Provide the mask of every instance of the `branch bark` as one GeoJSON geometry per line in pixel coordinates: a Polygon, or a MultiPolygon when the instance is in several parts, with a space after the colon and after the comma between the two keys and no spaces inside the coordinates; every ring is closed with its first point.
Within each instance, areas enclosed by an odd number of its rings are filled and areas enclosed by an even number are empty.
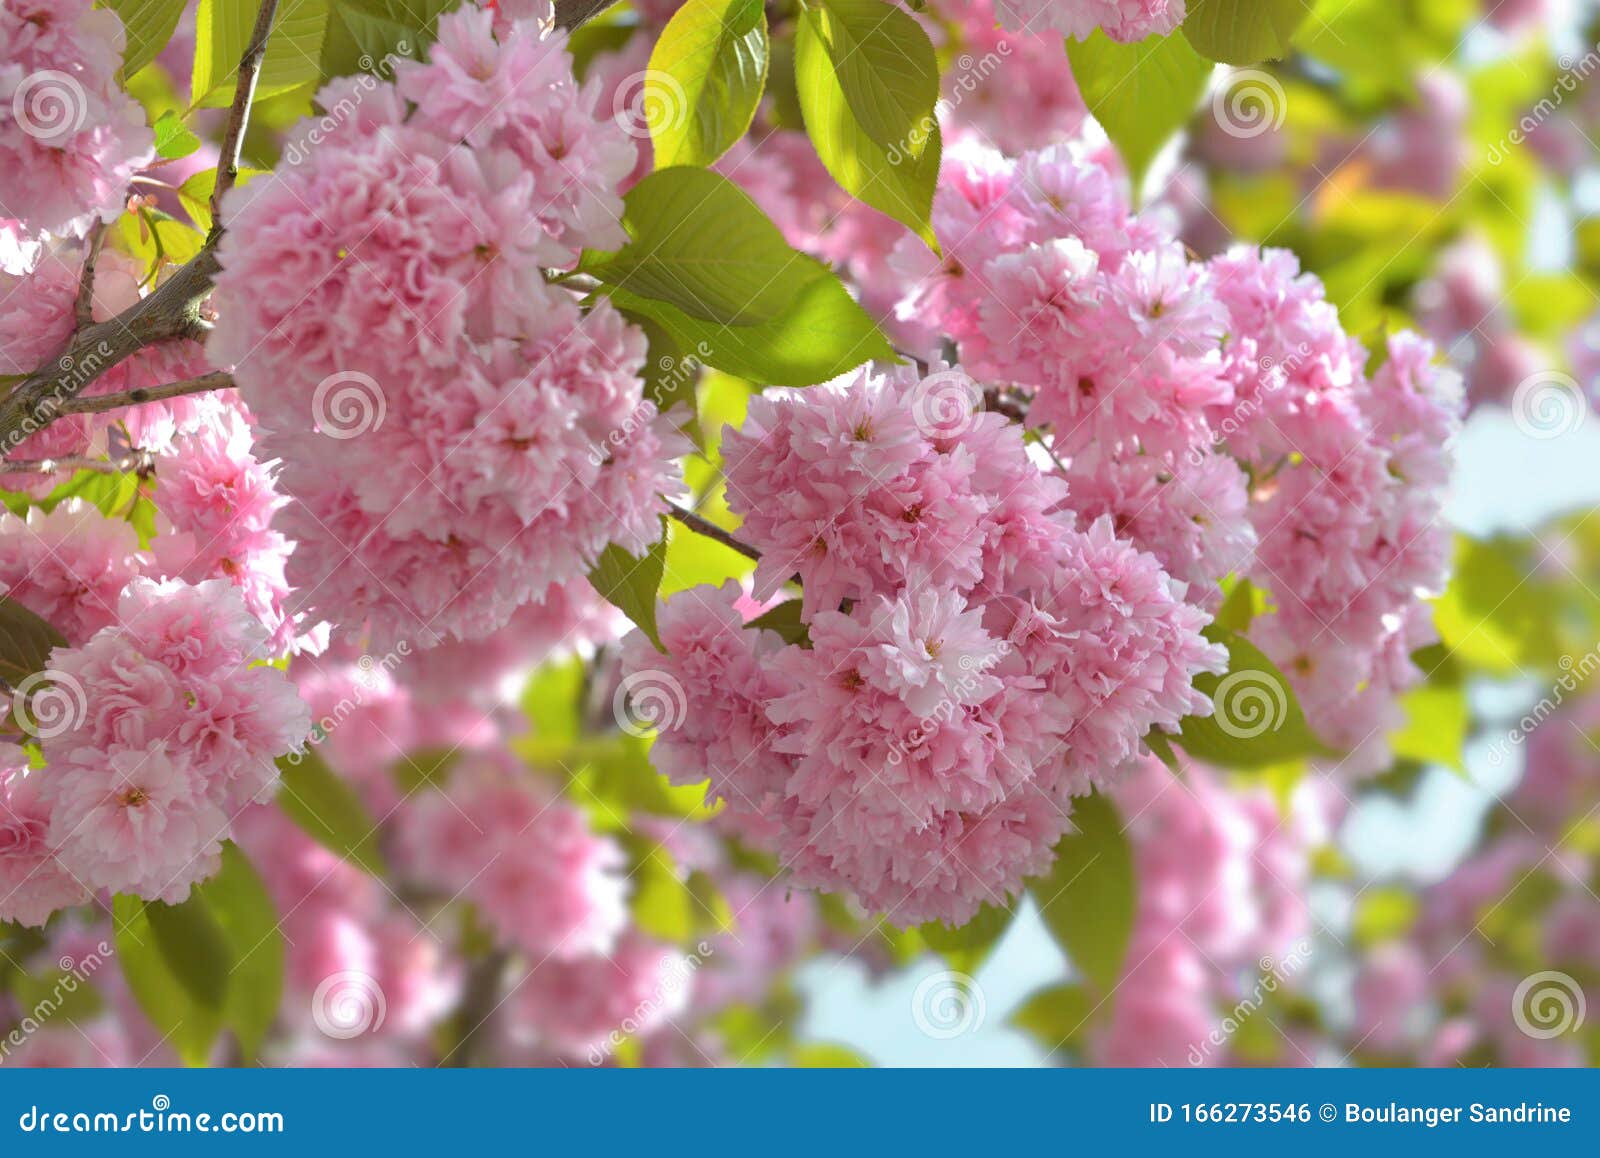
{"type": "Polygon", "coordinates": [[[215,202],[236,180],[239,152],[266,46],[280,0],[262,0],[252,37],[240,63],[233,102],[223,136],[223,147],[212,205],[213,229],[203,249],[146,297],[116,317],[102,323],[78,326],[66,350],[50,364],[35,371],[0,400],[0,457],[6,456],[28,437],[44,429],[97,378],[145,346],[173,338],[202,336],[205,330],[199,311],[219,268],[214,249],[221,232],[215,202]]]}
{"type": "Polygon", "coordinates": [[[236,182],[242,145],[265,51],[278,7],[278,0],[262,0],[250,40],[240,62],[234,96],[220,151],[217,175],[210,201],[213,236],[220,230],[220,203],[224,195],[236,182]]]}
{"type": "Polygon", "coordinates": [[[701,516],[672,502],[667,503],[669,515],[690,529],[719,543],[757,562],[762,558],[759,550],[744,543],[727,531],[710,522],[701,516]]]}
{"type": "Polygon", "coordinates": [[[555,22],[559,28],[573,29],[613,5],[618,0],[554,0],[555,22]]]}
{"type": "Polygon", "coordinates": [[[151,387],[137,388],[121,393],[74,399],[62,405],[58,411],[59,415],[71,414],[102,413],[131,406],[183,396],[232,388],[236,385],[230,373],[216,371],[197,377],[151,387]]]}

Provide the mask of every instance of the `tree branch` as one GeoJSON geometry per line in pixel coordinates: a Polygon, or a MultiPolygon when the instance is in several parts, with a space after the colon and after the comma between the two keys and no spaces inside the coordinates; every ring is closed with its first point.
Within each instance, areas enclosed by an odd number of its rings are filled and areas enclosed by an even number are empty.
{"type": "Polygon", "coordinates": [[[0,401],[0,457],[7,454],[28,437],[46,428],[76,397],[105,372],[148,345],[173,338],[202,336],[204,329],[199,309],[219,268],[214,249],[221,232],[214,201],[231,186],[237,175],[238,155],[278,0],[262,0],[251,41],[241,60],[214,193],[212,231],[201,251],[146,297],[116,317],[102,323],[79,326],[65,351],[50,364],[35,371],[0,401]]]}
{"type": "Polygon", "coordinates": [[[97,218],[92,224],[86,238],[84,263],[82,267],[78,292],[75,302],[75,328],[80,329],[91,324],[93,320],[93,295],[97,264],[107,231],[104,221],[97,218]]]}
{"type": "Polygon", "coordinates": [[[137,388],[121,393],[74,399],[63,404],[58,411],[58,415],[108,412],[126,407],[183,396],[232,388],[236,385],[230,373],[215,371],[197,377],[151,387],[137,388]]]}
{"type": "Polygon", "coordinates": [[[613,5],[617,0],[554,0],[555,22],[558,28],[573,29],[613,5]]]}
{"type": "Polygon", "coordinates": [[[235,92],[220,151],[217,174],[210,201],[213,236],[220,230],[220,201],[237,179],[240,154],[261,67],[278,6],[278,0],[262,0],[250,40],[239,65],[235,92]]]}
{"type": "Polygon", "coordinates": [[[147,478],[154,470],[153,458],[147,451],[138,451],[120,458],[112,460],[75,456],[67,456],[34,460],[0,460],[0,474],[13,474],[24,473],[50,474],[62,471],[87,470],[105,474],[118,474],[135,473],[147,478]]]}
{"type": "Polygon", "coordinates": [[[719,543],[755,561],[759,561],[761,557],[760,551],[744,543],[728,532],[705,519],[701,516],[674,503],[667,502],[669,515],[690,529],[719,543]]]}

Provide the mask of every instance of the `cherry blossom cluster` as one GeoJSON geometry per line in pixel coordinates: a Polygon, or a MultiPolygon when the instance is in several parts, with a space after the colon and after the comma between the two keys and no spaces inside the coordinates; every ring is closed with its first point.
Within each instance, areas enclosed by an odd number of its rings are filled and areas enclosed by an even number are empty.
{"type": "Polygon", "coordinates": [[[1170,33],[1182,23],[1185,16],[1185,0],[994,0],[1002,27],[1040,36],[1051,30],[1082,41],[1098,28],[1114,40],[1127,43],[1170,33]]]}
{"type": "Polygon", "coordinates": [[[903,342],[930,354],[952,339],[965,368],[987,387],[1017,391],[1029,426],[1047,437],[1081,515],[1101,515],[1190,587],[1190,600],[1209,609],[1220,600],[1219,579],[1246,575],[1275,601],[1271,614],[1258,617],[1251,636],[1288,674],[1325,741],[1353,753],[1351,769],[1378,769],[1387,758],[1381,734],[1394,717],[1394,695],[1419,677],[1408,656],[1430,639],[1424,596],[1443,587],[1449,537],[1439,517],[1460,405],[1458,379],[1432,365],[1432,347],[1407,332],[1390,337],[1381,365],[1371,371],[1363,345],[1344,332],[1319,283],[1287,252],[1237,248],[1208,262],[1192,261],[1157,216],[1131,214],[1115,174],[1090,150],[1076,142],[1010,159],[971,144],[949,149],[933,218],[947,249],[939,258],[911,239],[902,240],[890,260],[908,288],[895,311],[903,342]]]}
{"type": "Polygon", "coordinates": [[[1138,903],[1124,971],[1108,1001],[1109,1018],[1093,1029],[1086,1047],[1096,1064],[1123,1066],[1223,1065],[1237,1058],[1232,1028],[1223,1019],[1247,993],[1256,1000],[1304,982],[1297,974],[1309,967],[1311,924],[1306,901],[1310,851],[1327,837],[1329,816],[1308,782],[1301,785],[1285,811],[1267,790],[1244,792],[1230,789],[1218,773],[1191,761],[1178,776],[1151,757],[1113,791],[1134,848],[1138,903]]]}
{"type": "Polygon", "coordinates": [[[218,366],[231,366],[293,499],[278,524],[300,544],[287,565],[289,583],[352,632],[365,623],[375,643],[483,638],[504,625],[517,608],[582,575],[609,541],[640,553],[660,536],[661,497],[680,488],[674,458],[688,447],[642,395],[646,337],[603,301],[584,312],[572,292],[546,282],[546,270],[573,266],[580,248],[621,245],[619,182],[634,168],[634,145],[598,102],[598,90],[575,83],[564,35],[533,19],[496,21],[496,12],[469,6],[443,17],[427,62],[399,62],[394,83],[331,82],[318,99],[331,114],[290,131],[317,136],[299,160],[228,195],[215,303],[228,322],[216,330],[208,351],[218,366]]]}
{"type": "Polygon", "coordinates": [[[104,889],[174,902],[188,896],[191,885],[215,872],[233,817],[251,803],[271,798],[278,781],[275,759],[300,746],[309,728],[306,710],[282,672],[258,662],[269,655],[267,633],[232,586],[221,579],[192,584],[135,579],[120,593],[116,624],[102,628],[80,645],[54,649],[42,681],[23,681],[13,709],[41,749],[47,768],[7,772],[0,913],[28,924],[40,924],[52,909],[85,900],[90,890],[104,889]]]}
{"type": "Polygon", "coordinates": [[[153,135],[140,105],[124,91],[118,79],[124,44],[124,28],[116,12],[84,0],[5,0],[0,5],[0,168],[7,174],[4,194],[0,198],[0,224],[14,223],[25,236],[81,234],[95,218],[111,221],[121,210],[129,177],[153,157],[153,135]]]}
{"type": "Polygon", "coordinates": [[[1046,866],[1068,822],[1069,798],[1103,781],[1137,752],[1144,733],[1210,707],[1190,683],[1197,671],[1221,669],[1224,656],[1198,634],[1206,619],[1152,556],[1117,537],[1108,518],[1079,524],[1063,484],[1028,458],[1020,427],[997,414],[977,413],[979,388],[958,369],[920,378],[910,369],[866,370],[809,390],[772,391],[753,399],[744,426],[723,438],[730,507],[745,518],[740,534],[762,553],[755,580],[760,598],[797,576],[808,645],[787,644],[768,630],[745,630],[736,586],[698,588],[675,597],[661,614],[662,656],[637,632],[624,645],[634,696],[646,702],[654,680],[679,690],[688,708],[664,717],[652,759],[674,783],[709,782],[733,822],[770,840],[799,883],[852,894],[903,924],[938,918],[961,924],[985,901],[999,903],[1046,866]]]}

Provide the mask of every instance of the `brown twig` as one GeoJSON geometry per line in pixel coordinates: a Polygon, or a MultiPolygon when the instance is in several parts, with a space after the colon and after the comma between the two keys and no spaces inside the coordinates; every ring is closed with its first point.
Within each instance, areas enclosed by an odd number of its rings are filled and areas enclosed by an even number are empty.
{"type": "Polygon", "coordinates": [[[668,502],[668,514],[690,529],[719,543],[755,561],[759,561],[761,557],[760,551],[742,542],[727,531],[710,522],[699,515],[676,504],[668,502]]]}
{"type": "Polygon", "coordinates": [[[85,254],[75,306],[76,329],[82,329],[93,322],[93,295],[97,264],[107,231],[104,221],[96,218],[90,228],[85,240],[85,254]]]}
{"type": "Polygon", "coordinates": [[[106,474],[135,473],[147,478],[153,471],[153,457],[146,451],[139,451],[116,459],[98,459],[79,456],[66,456],[33,460],[0,460],[0,474],[25,473],[49,474],[64,471],[88,470],[106,474]]]}
{"type": "Polygon", "coordinates": [[[239,64],[235,91],[220,151],[217,174],[210,201],[213,237],[220,231],[220,201],[237,180],[241,149],[260,72],[278,5],[278,0],[262,0],[250,40],[239,64]]]}
{"type": "Polygon", "coordinates": [[[102,413],[122,408],[171,398],[232,388],[236,385],[230,373],[216,371],[197,377],[151,387],[137,388],[121,393],[74,399],[63,404],[57,414],[102,413]]]}
{"type": "Polygon", "coordinates": [[[554,0],[555,22],[559,28],[573,29],[613,5],[618,0],[554,0]]]}

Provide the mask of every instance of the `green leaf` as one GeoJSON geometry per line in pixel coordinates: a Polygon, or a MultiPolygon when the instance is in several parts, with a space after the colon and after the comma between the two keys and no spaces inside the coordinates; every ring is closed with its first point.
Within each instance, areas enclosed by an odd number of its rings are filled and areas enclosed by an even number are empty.
{"type": "Polygon", "coordinates": [[[232,841],[223,845],[221,871],[196,887],[196,892],[223,937],[229,958],[226,977],[225,1022],[233,1029],[245,1058],[255,1059],[275,1019],[282,996],[285,950],[277,910],[267,889],[245,855],[232,841]]]}
{"type": "Polygon", "coordinates": [[[26,678],[47,668],[52,648],[67,646],[67,641],[52,625],[15,600],[0,595],[0,681],[14,689],[20,686],[26,678]]]}
{"type": "Polygon", "coordinates": [[[658,594],[664,569],[666,534],[642,558],[636,558],[616,544],[608,545],[587,577],[601,596],[618,608],[652,641],[658,650],[663,650],[657,631],[656,620],[658,594]]]}
{"type": "Polygon", "coordinates": [[[654,318],[682,343],[703,352],[706,364],[747,380],[768,385],[803,387],[827,381],[871,360],[899,361],[896,354],[874,321],[855,303],[833,272],[818,264],[814,276],[804,283],[790,309],[773,321],[751,326],[729,326],[694,318],[665,302],[655,301],[619,290],[607,291],[617,307],[654,318]]]}
{"type": "Polygon", "coordinates": [[[1564,653],[1558,619],[1551,611],[1563,600],[1559,586],[1543,575],[1535,565],[1543,556],[1543,549],[1532,541],[1505,536],[1484,540],[1462,537],[1458,538],[1451,581],[1435,608],[1435,619],[1441,638],[1455,656],[1470,667],[1501,675],[1518,675],[1555,668],[1564,653]]]}
{"type": "Polygon", "coordinates": [[[153,127],[156,153],[161,157],[171,159],[187,156],[198,150],[202,143],[199,137],[189,130],[177,112],[170,109],[160,115],[153,127]]]}
{"type": "Polygon", "coordinates": [[[390,58],[420,59],[424,49],[436,39],[438,15],[459,5],[460,0],[328,0],[327,34],[321,45],[318,71],[322,80],[361,73],[375,73],[387,77],[391,71],[390,58]]]}
{"type": "Polygon", "coordinates": [[[748,130],[764,90],[769,64],[768,30],[762,0],[688,0],[672,17],[651,52],[642,97],[658,170],[674,165],[709,166],[748,130]]]}
{"type": "Polygon", "coordinates": [[[1195,687],[1213,701],[1212,715],[1186,717],[1176,741],[1190,756],[1227,768],[1255,768],[1329,752],[1309,728],[1295,695],[1285,676],[1260,649],[1239,635],[1213,623],[1204,633],[1207,639],[1224,644],[1229,650],[1229,669],[1221,678],[1205,672],[1195,678],[1195,687]]]}
{"type": "Polygon", "coordinates": [[[308,745],[302,752],[280,757],[277,762],[281,778],[277,801],[282,809],[299,827],[320,844],[375,876],[386,876],[386,866],[377,842],[377,827],[356,792],[329,767],[314,747],[308,745]]]}
{"type": "Polygon", "coordinates": [[[1147,168],[1165,142],[1185,124],[1198,103],[1213,67],[1177,33],[1126,44],[1115,42],[1097,29],[1086,41],[1067,40],[1066,48],[1074,77],[1087,106],[1122,155],[1136,192],[1147,168]]]}
{"type": "Polygon", "coordinates": [[[1357,945],[1366,948],[1406,936],[1415,922],[1420,906],[1415,893],[1405,888],[1379,886],[1368,889],[1357,899],[1352,916],[1352,931],[1357,945]]]}
{"type": "Polygon", "coordinates": [[[194,888],[189,898],[176,906],[119,894],[113,900],[116,951],[125,977],[142,1010],[187,1065],[203,1065],[219,1032],[226,1025],[234,1030],[246,1057],[255,1055],[274,1019],[281,999],[284,951],[278,916],[266,889],[242,852],[230,842],[224,844],[219,873],[194,888]]]}
{"type": "Polygon", "coordinates": [[[1132,850],[1114,804],[1099,794],[1074,799],[1072,819],[1077,831],[1065,835],[1056,847],[1057,858],[1049,873],[1030,882],[1029,888],[1051,933],[1079,972],[1103,994],[1112,992],[1121,973],[1135,917],[1136,888],[1132,850]]]}
{"type": "Polygon", "coordinates": [[[1081,986],[1071,983],[1061,983],[1037,990],[1030,994],[1008,1019],[1011,1025],[1027,1034],[1049,1054],[1076,1042],[1092,1016],[1096,1005],[1081,986]]]}
{"type": "Polygon", "coordinates": [[[937,921],[925,923],[917,928],[927,946],[942,956],[953,970],[970,975],[976,971],[1008,929],[1015,915],[1013,908],[984,903],[974,917],[960,927],[954,928],[937,921]]]}
{"type": "Polygon", "coordinates": [[[585,251],[579,268],[607,285],[635,295],[670,304],[690,317],[726,325],[749,326],[777,319],[792,306],[806,279],[814,275],[819,264],[789,247],[781,232],[740,188],[721,174],[699,168],[675,167],[648,175],[626,195],[623,224],[631,241],[616,253],[585,251]]]}
{"type": "Polygon", "coordinates": [[[1462,774],[1466,773],[1462,752],[1469,724],[1469,710],[1466,687],[1459,683],[1451,684],[1430,681],[1409,691],[1400,702],[1407,715],[1407,726],[1391,737],[1391,746],[1396,756],[1425,763],[1440,764],[1462,774]]]}
{"type": "MultiPolygon", "coordinates": [[[[171,961],[150,917],[151,905],[134,896],[116,895],[113,900],[114,943],[123,976],[137,1003],[156,1030],[187,1066],[204,1064],[223,1022],[221,1002],[209,1003],[193,994],[171,961]]],[[[195,952],[215,951],[222,938],[213,922],[195,952]]],[[[182,957],[182,945],[174,947],[182,957]]]]}
{"type": "Polygon", "coordinates": [[[848,1047],[831,1043],[808,1043],[794,1046],[790,1054],[790,1063],[797,1068],[839,1069],[844,1068],[867,1068],[871,1064],[859,1054],[848,1047]]]}
{"type": "Polygon", "coordinates": [[[1291,39],[1312,8],[1312,0],[1191,0],[1182,29],[1183,35],[1198,53],[1212,60],[1237,65],[1246,65],[1287,56],[1291,49],[1291,39]]]}
{"type": "MultiPolygon", "coordinates": [[[[208,232],[211,226],[210,199],[215,186],[217,172],[216,168],[208,168],[193,174],[178,187],[179,201],[197,229],[208,232]]],[[[235,187],[244,186],[250,179],[264,174],[267,170],[240,168],[237,173],[235,187]]]]}
{"type": "MultiPolygon", "coordinates": [[[[196,107],[220,107],[230,104],[235,90],[239,63],[248,45],[259,9],[256,0],[200,0],[197,16],[194,64],[191,80],[191,100],[196,107]]],[[[328,0],[281,0],[257,81],[256,100],[262,100],[318,80],[320,55],[329,15],[328,0]]]]}
{"type": "Polygon", "coordinates": [[[157,56],[170,40],[185,9],[186,0],[100,0],[100,5],[116,12],[121,19],[125,30],[125,45],[122,71],[124,77],[131,77],[157,56]]]}
{"type": "Polygon", "coordinates": [[[848,108],[867,138],[887,152],[899,149],[918,157],[928,143],[927,129],[934,117],[939,94],[939,70],[934,47],[917,19],[883,0],[820,0],[813,10],[820,14],[813,31],[820,33],[848,108]]]}
{"type": "Polygon", "coordinates": [[[803,601],[796,598],[778,604],[746,624],[746,629],[764,629],[774,631],[788,643],[809,644],[809,631],[801,619],[803,601]]]}
{"type": "Polygon", "coordinates": [[[795,53],[796,86],[807,132],[822,162],[842,188],[865,203],[907,225],[933,249],[939,249],[930,219],[941,154],[941,137],[934,107],[937,97],[937,68],[931,43],[914,17],[880,0],[827,0],[803,10],[797,27],[795,53]]]}

